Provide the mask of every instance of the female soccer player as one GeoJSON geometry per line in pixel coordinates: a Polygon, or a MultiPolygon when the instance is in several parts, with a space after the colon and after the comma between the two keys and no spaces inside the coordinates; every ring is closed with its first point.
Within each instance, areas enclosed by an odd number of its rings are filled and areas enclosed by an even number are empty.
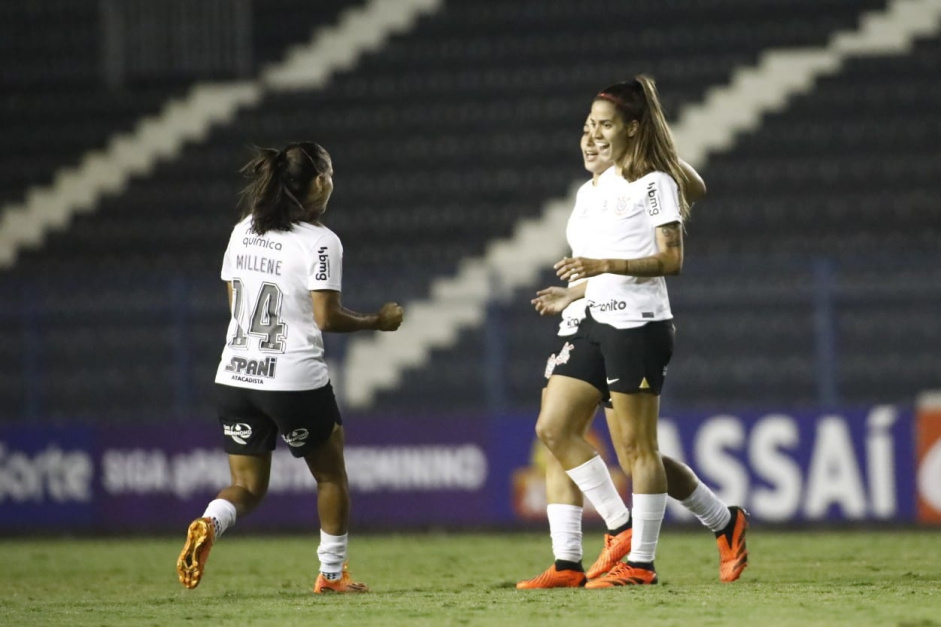
{"type": "MultiPolygon", "coordinates": [[[[630,519],[622,529],[609,529],[605,535],[602,553],[586,573],[582,566],[582,494],[555,458],[550,454],[546,459],[547,513],[555,563],[537,577],[517,583],[518,589],[531,589],[582,586],[589,580],[604,575],[629,552],[632,534],[630,519]]],[[[683,463],[668,457],[662,457],[668,480],[668,494],[679,501],[720,538],[739,516],[740,508],[729,508],[683,463]]],[[[567,338],[573,335],[585,317],[586,303],[583,298],[572,299],[567,288],[548,288],[539,292],[533,303],[542,315],[562,313],[559,337],[567,338]]],[[[578,191],[576,205],[570,220],[570,225],[594,202],[600,175],[613,165],[613,161],[601,158],[587,120],[581,137],[581,150],[585,167],[594,177],[578,191]]],[[[692,203],[705,196],[705,184],[695,170],[684,162],[680,161],[687,183],[687,195],[692,203]]],[[[606,418],[619,459],[629,463],[629,454],[619,445],[623,442],[618,421],[609,401],[604,403],[606,418]]],[[[719,538],[720,564],[720,580],[735,581],[744,569],[744,562],[737,568],[729,568],[728,552],[719,538]]],[[[572,421],[575,431],[586,435],[597,409],[592,406],[583,418],[572,421]]],[[[553,373],[557,357],[554,353],[550,358],[546,370],[547,379],[553,373]]],[[[582,290],[585,279],[576,279],[567,287],[582,290]]],[[[623,517],[623,510],[615,506],[612,514],[623,517]]]]}
{"type": "Polygon", "coordinates": [[[279,434],[295,458],[303,458],[317,483],[317,505],[321,528],[318,552],[320,569],[313,592],[366,592],[368,586],[354,581],[346,568],[350,496],[344,458],[344,430],[324,358],[323,332],[395,331],[403,320],[403,309],[393,301],[385,304],[375,313],[362,315],[341,305],[342,246],[338,236],[320,222],[333,190],[333,164],[326,150],[314,142],[293,143],[280,150],[263,149],[241,170],[251,181],[242,194],[247,210],[233,230],[223,260],[221,278],[226,281],[231,313],[226,342],[216,376],[217,412],[230,465],[231,485],[222,490],[188,529],[185,545],[177,562],[178,579],[186,588],[195,588],[201,580],[212,545],[238,518],[249,514],[262,502],[268,487],[272,452],[279,434]]]}
{"type": "MultiPolygon", "coordinates": [[[[680,273],[683,262],[682,224],[690,208],[684,194],[687,183],[652,79],[641,75],[632,81],[615,84],[599,92],[593,103],[588,123],[600,156],[616,163],[598,178],[599,200],[580,214],[567,231],[574,256],[556,263],[557,275],[565,281],[590,278],[582,290],[588,304],[588,315],[571,341],[564,363],[558,361],[547,386],[536,434],[559,461],[567,474],[603,515],[615,492],[603,461],[579,433],[572,416],[583,416],[610,393],[618,428],[612,434],[625,471],[632,475],[634,485],[631,548],[627,563],[618,562],[607,576],[587,582],[588,588],[657,583],[654,558],[667,498],[667,477],[657,444],[659,396],[673,349],[674,330],[664,276],[680,273]]],[[[736,579],[747,562],[744,533],[747,522],[743,511],[735,507],[719,541],[721,553],[724,541],[728,550],[722,554],[722,580],[736,579]]],[[[580,285],[568,290],[577,298],[580,285]]]]}

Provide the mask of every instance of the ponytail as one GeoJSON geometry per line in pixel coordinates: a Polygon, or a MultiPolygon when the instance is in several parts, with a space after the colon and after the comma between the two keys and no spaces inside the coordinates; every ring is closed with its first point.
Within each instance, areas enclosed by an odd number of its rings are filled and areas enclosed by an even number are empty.
{"type": "Polygon", "coordinates": [[[662,109],[654,79],[645,75],[639,75],[632,81],[619,83],[606,87],[595,98],[612,102],[624,118],[626,123],[637,120],[638,130],[621,164],[624,177],[631,182],[655,171],[663,171],[670,175],[677,185],[680,210],[684,220],[689,218],[689,206],[685,191],[689,182],[681,167],[672,134],[662,109]]]}
{"type": "Polygon", "coordinates": [[[251,181],[241,192],[242,201],[246,205],[241,218],[252,216],[252,231],[262,236],[270,230],[289,231],[295,223],[318,220],[324,208],[306,207],[304,203],[314,179],[328,170],[329,156],[325,149],[312,141],[290,145],[282,150],[255,147],[255,156],[240,169],[240,173],[251,181]]]}

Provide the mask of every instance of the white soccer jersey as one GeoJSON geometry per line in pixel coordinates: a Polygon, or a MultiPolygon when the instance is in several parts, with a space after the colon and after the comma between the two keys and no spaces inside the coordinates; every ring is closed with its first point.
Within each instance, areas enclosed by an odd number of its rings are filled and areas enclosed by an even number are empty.
{"type": "MultiPolygon", "coordinates": [[[[580,221],[581,217],[588,214],[597,203],[600,195],[599,189],[594,184],[590,179],[577,190],[575,206],[567,224],[567,237],[572,250],[572,256],[582,256],[573,240],[573,222],[580,221]]],[[[561,314],[561,320],[558,335],[562,337],[573,335],[586,315],[586,300],[582,298],[570,303],[561,314]]],[[[569,286],[576,285],[584,280],[584,279],[569,282],[569,286]]]]}
{"type": "MultiPolygon", "coordinates": [[[[567,234],[574,255],[590,258],[636,259],[657,254],[656,228],[672,222],[682,222],[678,197],[678,188],[672,177],[663,172],[654,172],[630,183],[611,168],[599,176],[596,201],[586,211],[575,211],[569,223],[567,234]]],[[[638,277],[610,274],[603,274],[589,279],[586,296],[592,316],[598,321],[619,328],[639,327],[650,321],[672,319],[665,277],[638,277]]]]}
{"type": "Polygon", "coordinates": [[[294,224],[292,231],[268,231],[264,236],[251,232],[251,217],[234,226],[223,260],[221,279],[231,282],[233,289],[232,315],[215,381],[220,384],[271,391],[299,391],[323,387],[329,380],[324,354],[323,339],[314,317],[310,290],[341,291],[342,263],[342,245],[338,237],[328,228],[307,223],[294,224]]]}

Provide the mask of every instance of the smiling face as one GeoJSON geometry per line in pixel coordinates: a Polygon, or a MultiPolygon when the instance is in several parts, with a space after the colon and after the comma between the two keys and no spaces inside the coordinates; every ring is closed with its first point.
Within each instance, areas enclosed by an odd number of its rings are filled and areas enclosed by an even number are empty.
{"type": "Polygon", "coordinates": [[[627,122],[612,101],[597,98],[592,104],[591,111],[588,118],[588,126],[598,151],[598,155],[600,159],[613,163],[621,161],[626,154],[632,138],[636,132],[638,124],[636,121],[627,122]]]}
{"type": "Polygon", "coordinates": [[[586,170],[593,174],[593,178],[597,179],[598,176],[613,165],[613,161],[602,157],[600,154],[588,120],[586,120],[581,137],[580,146],[583,158],[583,163],[586,170]]]}

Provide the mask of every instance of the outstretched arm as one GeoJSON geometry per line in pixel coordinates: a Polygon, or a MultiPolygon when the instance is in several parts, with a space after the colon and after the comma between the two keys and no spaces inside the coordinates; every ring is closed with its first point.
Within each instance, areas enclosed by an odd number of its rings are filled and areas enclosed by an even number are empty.
{"type": "Polygon", "coordinates": [[[549,315],[558,315],[572,302],[584,297],[587,285],[587,281],[582,281],[567,287],[553,286],[539,291],[536,298],[532,299],[531,302],[539,314],[544,316],[549,315]]]}

